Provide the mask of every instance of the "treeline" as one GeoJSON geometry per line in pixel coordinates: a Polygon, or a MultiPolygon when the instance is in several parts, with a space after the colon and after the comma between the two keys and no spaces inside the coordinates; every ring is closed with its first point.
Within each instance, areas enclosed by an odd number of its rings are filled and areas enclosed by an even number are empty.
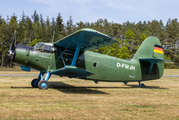
{"type": "Polygon", "coordinates": [[[14,32],[16,29],[16,34],[15,43],[25,44],[33,46],[38,42],[51,42],[53,33],[55,31],[54,41],[56,41],[80,29],[85,28],[91,28],[97,30],[110,36],[118,41],[118,43],[103,47],[99,49],[95,49],[94,51],[105,54],[125,59],[132,58],[142,42],[149,36],[154,36],[158,38],[162,43],[165,55],[165,59],[171,60],[175,62],[176,64],[169,67],[177,67],[179,62],[178,39],[179,41],[179,22],[175,19],[168,19],[166,26],[163,24],[162,20],[158,21],[157,20],[147,21],[140,21],[137,23],[132,23],[128,21],[121,24],[113,22],[110,22],[106,19],[100,19],[93,23],[79,21],[81,22],[74,24],[71,15],[68,21],[64,22],[60,13],[59,13],[56,18],[49,19],[48,16],[45,21],[42,14],[39,15],[35,10],[32,16],[27,16],[23,11],[20,19],[14,14],[10,17],[4,18],[0,15],[0,62],[1,66],[9,66],[9,58],[6,54],[11,44],[14,32]]]}

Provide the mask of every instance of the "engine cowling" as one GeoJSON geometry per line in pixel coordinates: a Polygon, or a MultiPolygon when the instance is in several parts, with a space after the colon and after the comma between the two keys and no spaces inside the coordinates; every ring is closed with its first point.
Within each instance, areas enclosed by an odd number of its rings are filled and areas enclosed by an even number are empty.
{"type": "Polygon", "coordinates": [[[34,49],[35,48],[23,45],[16,45],[15,48],[14,55],[12,59],[12,61],[18,64],[24,65],[24,66],[28,67],[29,63],[30,63],[32,59],[31,55],[32,57],[34,49]]]}

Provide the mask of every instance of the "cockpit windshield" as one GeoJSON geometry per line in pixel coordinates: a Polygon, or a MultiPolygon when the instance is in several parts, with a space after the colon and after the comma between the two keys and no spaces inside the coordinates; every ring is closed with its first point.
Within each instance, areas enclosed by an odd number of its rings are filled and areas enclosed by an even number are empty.
{"type": "Polygon", "coordinates": [[[54,48],[52,44],[48,43],[38,42],[40,43],[37,43],[34,47],[35,50],[38,50],[42,52],[55,52],[56,50],[55,46],[54,48]]]}

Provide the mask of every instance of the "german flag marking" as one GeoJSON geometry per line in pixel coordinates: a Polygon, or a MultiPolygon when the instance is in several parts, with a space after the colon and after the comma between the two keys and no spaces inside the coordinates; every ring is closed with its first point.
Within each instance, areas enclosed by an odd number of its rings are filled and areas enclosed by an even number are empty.
{"type": "Polygon", "coordinates": [[[162,46],[156,45],[154,47],[154,52],[158,53],[163,54],[163,51],[162,46]]]}
{"type": "Polygon", "coordinates": [[[162,48],[154,47],[155,51],[156,50],[164,51],[163,50],[162,48]]]}

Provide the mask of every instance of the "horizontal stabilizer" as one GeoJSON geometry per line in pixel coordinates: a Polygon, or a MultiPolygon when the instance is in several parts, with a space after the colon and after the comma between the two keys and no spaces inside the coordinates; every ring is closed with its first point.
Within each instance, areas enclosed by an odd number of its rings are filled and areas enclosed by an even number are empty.
{"type": "Polygon", "coordinates": [[[173,61],[165,60],[167,59],[155,58],[139,58],[139,60],[141,60],[150,62],[161,63],[165,63],[163,62],[168,63],[173,63],[173,61]]]}
{"type": "Polygon", "coordinates": [[[88,76],[94,75],[94,74],[81,68],[77,68],[76,66],[66,66],[62,68],[55,71],[49,73],[61,76],[66,76],[70,78],[80,78],[88,76]]]}
{"type": "Polygon", "coordinates": [[[151,63],[149,71],[149,75],[151,73],[153,66],[155,63],[161,63],[168,62],[173,63],[173,62],[165,59],[157,58],[139,58],[139,60],[146,61],[150,62],[151,63]]]}

